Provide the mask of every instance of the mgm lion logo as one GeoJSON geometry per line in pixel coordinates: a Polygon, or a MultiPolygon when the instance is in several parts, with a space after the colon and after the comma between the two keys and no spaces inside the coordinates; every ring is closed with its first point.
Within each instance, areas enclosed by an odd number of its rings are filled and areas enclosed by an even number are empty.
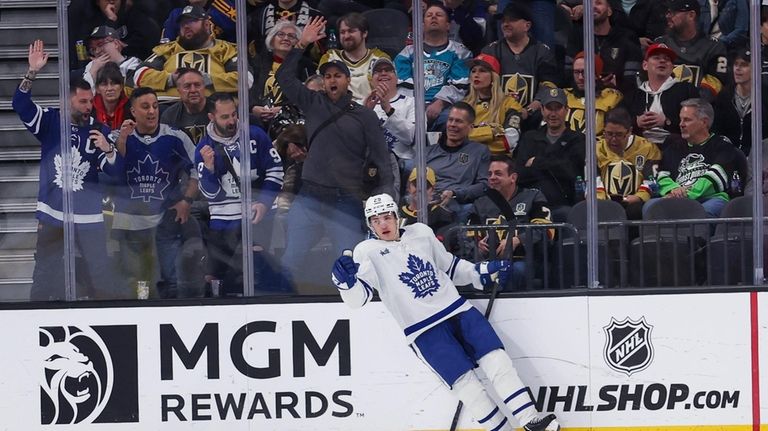
{"type": "Polygon", "coordinates": [[[136,422],[138,418],[138,404],[136,374],[136,326],[113,326],[89,327],[61,326],[61,327],[39,327],[40,362],[42,374],[40,383],[41,391],[41,423],[45,425],[117,422],[136,422]],[[117,345],[122,340],[128,340],[125,350],[134,349],[133,357],[117,345]],[[119,386],[121,391],[112,390],[119,386]]]}

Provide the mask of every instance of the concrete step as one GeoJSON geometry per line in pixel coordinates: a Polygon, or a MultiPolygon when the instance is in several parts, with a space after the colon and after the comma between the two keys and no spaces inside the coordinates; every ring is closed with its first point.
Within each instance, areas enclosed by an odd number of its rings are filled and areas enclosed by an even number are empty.
{"type": "Polygon", "coordinates": [[[31,279],[34,268],[34,253],[27,252],[7,253],[4,250],[0,256],[0,279],[31,279]]]}
{"type": "Polygon", "coordinates": [[[32,282],[31,277],[28,278],[0,279],[0,302],[16,302],[29,301],[32,282]]]}
{"type": "MultiPolygon", "coordinates": [[[[39,174],[40,165],[39,162],[31,161],[25,161],[21,162],[17,161],[9,161],[7,162],[0,163],[0,182],[4,178],[27,178],[25,177],[35,178],[36,182],[39,174]]],[[[4,198],[13,197],[8,195],[0,195],[4,198]]]]}
{"type": "Polygon", "coordinates": [[[57,0],[34,0],[36,1],[28,0],[0,0],[0,9],[10,9],[14,8],[25,9],[34,8],[32,9],[38,10],[46,8],[53,8],[54,12],[57,5],[57,0]]]}
{"type": "MultiPolygon", "coordinates": [[[[33,97],[34,102],[43,107],[59,107],[59,101],[58,97],[54,96],[49,96],[45,97],[33,97]]],[[[8,99],[6,100],[0,100],[0,111],[12,111],[12,100],[8,99]]]]}
{"type": "Polygon", "coordinates": [[[37,232],[37,221],[33,216],[12,222],[4,222],[5,215],[13,215],[11,214],[0,214],[0,250],[7,252],[14,250],[34,250],[36,246],[37,232]]]}
{"type": "MultiPolygon", "coordinates": [[[[36,99],[41,97],[49,100],[54,97],[58,97],[59,89],[59,84],[58,73],[45,73],[38,75],[33,87],[33,93],[36,99]]],[[[20,82],[23,74],[4,74],[0,72],[0,94],[13,95],[20,82]]]]}
{"type": "Polygon", "coordinates": [[[15,198],[36,198],[38,191],[38,175],[27,175],[23,176],[12,176],[8,177],[4,176],[0,176],[0,195],[4,198],[12,197],[15,198]]]}
{"type": "Polygon", "coordinates": [[[28,3],[29,7],[23,7],[5,8],[5,2],[0,5],[3,9],[2,16],[2,22],[10,24],[24,25],[27,29],[32,30],[40,24],[47,25],[54,25],[58,22],[57,11],[55,8],[38,8],[35,1],[29,0],[28,3]]]}
{"type": "MultiPolygon", "coordinates": [[[[17,162],[28,161],[39,161],[41,156],[40,149],[31,146],[29,147],[10,147],[2,146],[0,150],[0,162],[17,161],[17,162]]],[[[4,135],[0,135],[0,139],[4,138],[4,135]]]]}
{"type": "Polygon", "coordinates": [[[37,157],[29,160],[39,160],[40,154],[40,142],[25,128],[24,128],[19,121],[19,125],[13,126],[0,127],[0,157],[4,151],[15,151],[20,150],[31,151],[35,151],[37,157]]]}
{"type": "MultiPolygon", "coordinates": [[[[0,75],[12,75],[17,77],[20,81],[22,76],[26,73],[29,68],[27,57],[27,47],[22,48],[9,50],[4,48],[0,52],[0,57],[3,61],[0,64],[0,75]]],[[[46,47],[46,50],[49,54],[49,59],[45,66],[40,71],[38,75],[38,80],[44,75],[58,75],[58,69],[57,58],[51,57],[56,54],[53,50],[57,48],[55,47],[46,47]]],[[[33,89],[34,92],[34,84],[33,89]]]]}
{"type": "MultiPolygon", "coordinates": [[[[28,41],[24,44],[16,46],[11,45],[3,47],[0,51],[0,59],[14,59],[22,61],[26,64],[28,53],[29,43],[32,41],[28,41]]],[[[49,59],[47,65],[43,69],[44,72],[51,64],[57,62],[58,55],[57,44],[52,45],[45,45],[45,50],[49,55],[49,59]]]]}
{"type": "Polygon", "coordinates": [[[42,39],[46,46],[53,46],[57,45],[58,33],[56,21],[52,23],[37,23],[31,26],[23,23],[16,23],[0,22],[0,47],[14,47],[22,45],[27,45],[34,39],[42,39]]]}

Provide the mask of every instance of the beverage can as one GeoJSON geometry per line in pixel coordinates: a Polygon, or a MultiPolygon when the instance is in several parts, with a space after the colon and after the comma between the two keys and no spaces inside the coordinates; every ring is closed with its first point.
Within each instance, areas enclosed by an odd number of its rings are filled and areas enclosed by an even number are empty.
{"type": "Polygon", "coordinates": [[[140,281],[137,281],[136,289],[137,299],[141,300],[145,300],[149,298],[149,293],[148,282],[143,280],[138,280],[140,281]]]}
{"type": "Polygon", "coordinates": [[[88,54],[83,40],[78,40],[76,43],[76,52],[78,60],[83,61],[89,60],[88,59],[88,54]]]}

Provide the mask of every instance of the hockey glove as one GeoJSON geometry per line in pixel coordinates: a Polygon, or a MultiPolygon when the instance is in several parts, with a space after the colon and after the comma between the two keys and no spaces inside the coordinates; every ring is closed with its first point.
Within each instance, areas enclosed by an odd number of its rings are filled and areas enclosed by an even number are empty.
{"type": "Polygon", "coordinates": [[[342,255],[335,262],[332,271],[332,281],[339,289],[346,290],[351,289],[357,281],[356,273],[359,265],[354,262],[351,256],[342,255]]]}
{"type": "Polygon", "coordinates": [[[506,260],[494,260],[490,261],[482,262],[476,264],[476,270],[480,276],[480,280],[484,288],[490,288],[495,281],[499,284],[499,290],[503,289],[509,276],[510,265],[510,261],[506,260]]]}

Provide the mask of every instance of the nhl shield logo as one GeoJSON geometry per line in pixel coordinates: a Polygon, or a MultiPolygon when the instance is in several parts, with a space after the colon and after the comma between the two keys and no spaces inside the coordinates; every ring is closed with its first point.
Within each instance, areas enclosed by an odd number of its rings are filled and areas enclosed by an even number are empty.
{"type": "Polygon", "coordinates": [[[611,323],[603,328],[606,336],[606,341],[604,349],[604,358],[608,366],[616,371],[624,373],[629,376],[633,373],[646,369],[653,360],[654,354],[651,338],[651,334],[653,327],[646,322],[643,316],[637,321],[633,321],[628,317],[621,321],[611,318],[611,323]]]}

